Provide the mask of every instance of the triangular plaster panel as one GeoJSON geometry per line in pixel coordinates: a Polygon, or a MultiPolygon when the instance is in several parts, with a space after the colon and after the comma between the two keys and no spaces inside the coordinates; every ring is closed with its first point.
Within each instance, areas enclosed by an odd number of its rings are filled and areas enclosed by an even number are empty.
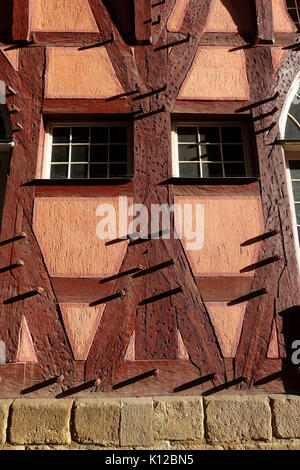
{"type": "Polygon", "coordinates": [[[37,358],[33,344],[32,339],[27,323],[25,316],[23,316],[21,322],[19,333],[19,338],[17,356],[16,362],[25,363],[29,362],[34,363],[38,362],[37,358]]]}

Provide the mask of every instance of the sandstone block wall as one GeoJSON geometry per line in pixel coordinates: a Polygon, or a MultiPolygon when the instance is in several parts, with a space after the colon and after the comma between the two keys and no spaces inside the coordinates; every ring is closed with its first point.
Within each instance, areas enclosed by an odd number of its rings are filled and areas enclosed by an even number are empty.
{"type": "Polygon", "coordinates": [[[123,398],[33,399],[0,400],[0,450],[52,450],[125,450],[132,449],[177,450],[276,449],[285,450],[300,449],[300,397],[289,395],[221,395],[213,397],[171,397],[123,398]]]}

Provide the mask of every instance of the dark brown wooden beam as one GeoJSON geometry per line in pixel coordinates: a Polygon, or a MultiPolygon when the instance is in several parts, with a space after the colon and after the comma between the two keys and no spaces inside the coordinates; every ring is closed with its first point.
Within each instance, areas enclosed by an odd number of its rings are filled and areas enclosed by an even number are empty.
{"type": "MultiPolygon", "coordinates": [[[[177,113],[205,114],[233,114],[237,113],[239,109],[246,108],[251,103],[248,101],[224,101],[216,100],[218,101],[186,100],[176,100],[175,104],[172,110],[172,113],[177,113]]],[[[250,110],[246,110],[238,114],[250,114],[250,110]]]]}
{"type": "Polygon", "coordinates": [[[257,42],[266,44],[270,43],[274,43],[274,39],[275,39],[274,35],[273,20],[273,11],[272,0],[255,0],[256,13],[257,21],[257,42]]]}
{"type": "Polygon", "coordinates": [[[18,41],[25,41],[29,40],[30,32],[30,0],[13,0],[13,17],[12,36],[13,40],[18,41]]]}

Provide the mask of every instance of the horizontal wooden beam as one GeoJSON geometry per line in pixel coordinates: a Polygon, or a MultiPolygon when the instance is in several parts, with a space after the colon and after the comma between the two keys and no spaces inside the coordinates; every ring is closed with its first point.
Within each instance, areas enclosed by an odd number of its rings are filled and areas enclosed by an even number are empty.
{"type": "Polygon", "coordinates": [[[232,114],[250,114],[250,110],[246,110],[240,113],[237,110],[245,108],[250,105],[250,101],[230,101],[212,100],[208,101],[198,100],[176,100],[175,106],[173,108],[171,113],[182,114],[186,113],[195,114],[232,114]]]}
{"type": "Polygon", "coordinates": [[[62,115],[75,114],[79,116],[83,116],[87,114],[128,114],[132,112],[132,110],[126,98],[122,98],[110,101],[103,99],[59,99],[45,98],[43,105],[43,113],[46,114],[62,115]]]}

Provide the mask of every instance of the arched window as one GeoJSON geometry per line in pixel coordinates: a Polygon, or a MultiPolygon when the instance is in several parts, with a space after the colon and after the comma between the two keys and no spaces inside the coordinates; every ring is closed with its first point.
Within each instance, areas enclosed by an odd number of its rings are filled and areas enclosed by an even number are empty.
{"type": "Polygon", "coordinates": [[[286,0],[287,6],[288,11],[292,19],[296,25],[298,29],[299,32],[300,30],[300,0],[286,0]]]}

